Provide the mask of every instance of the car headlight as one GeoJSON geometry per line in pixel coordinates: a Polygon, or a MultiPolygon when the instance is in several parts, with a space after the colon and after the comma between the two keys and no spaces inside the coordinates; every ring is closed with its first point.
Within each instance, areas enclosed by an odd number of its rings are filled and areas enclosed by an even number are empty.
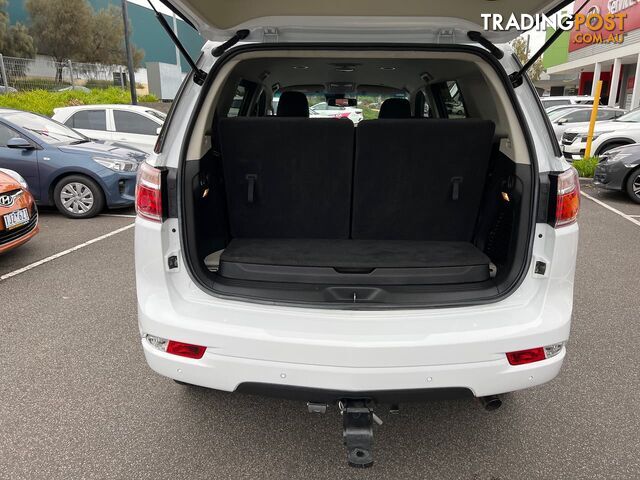
{"type": "Polygon", "coordinates": [[[25,179],[19,174],[13,170],[8,169],[0,168],[0,171],[11,177],[20,184],[23,189],[28,190],[28,185],[25,179]]]}
{"type": "Polygon", "coordinates": [[[133,161],[124,159],[111,158],[107,157],[91,157],[94,161],[103,166],[117,172],[135,172],[138,167],[138,162],[133,161]]]}
{"type": "MultiPolygon", "coordinates": [[[[588,135],[580,135],[579,138],[581,142],[587,142],[588,135]]],[[[594,133],[592,137],[592,140],[594,140],[602,134],[598,133],[594,133]]]]}

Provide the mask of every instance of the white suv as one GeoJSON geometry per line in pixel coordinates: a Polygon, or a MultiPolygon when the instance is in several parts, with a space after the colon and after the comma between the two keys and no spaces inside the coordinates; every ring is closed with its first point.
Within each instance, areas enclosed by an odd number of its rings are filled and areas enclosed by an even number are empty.
{"type": "MultiPolygon", "coordinates": [[[[622,146],[640,142],[640,109],[636,109],[611,121],[597,122],[594,129],[591,151],[591,155],[598,156],[615,148],[622,146]]],[[[561,143],[561,149],[566,159],[573,161],[584,157],[587,142],[588,126],[569,128],[563,133],[561,143]]]]}
{"type": "MultiPolygon", "coordinates": [[[[371,461],[370,437],[374,403],[461,396],[479,397],[489,409],[500,405],[499,394],[547,383],[560,372],[569,338],[578,237],[579,186],[576,173],[563,158],[539,99],[530,82],[512,74],[520,68],[508,45],[497,48],[486,39],[508,40],[511,33],[501,32],[467,36],[485,7],[474,2],[430,3],[344,2],[337,17],[328,3],[315,3],[307,16],[307,3],[258,2],[254,11],[232,1],[175,0],[173,6],[211,40],[228,39],[222,46],[204,45],[196,72],[187,77],[161,134],[155,156],[140,168],[137,191],[136,268],[141,345],[150,368],[179,382],[221,390],[283,396],[308,401],[310,411],[323,412],[330,403],[340,405],[350,464],[367,466],[371,461]],[[407,91],[408,98],[389,99],[381,105],[379,118],[354,124],[346,119],[312,119],[304,92],[310,84],[334,96],[347,89],[374,84],[407,91]],[[278,89],[283,89],[274,116],[267,107],[278,89]],[[351,72],[336,71],[344,63],[354,66],[351,72]],[[365,17],[370,8],[384,17],[365,17]],[[240,38],[250,43],[232,47],[240,38]]],[[[491,6],[506,15],[514,9],[534,13],[539,1],[503,1],[491,6]]]]}

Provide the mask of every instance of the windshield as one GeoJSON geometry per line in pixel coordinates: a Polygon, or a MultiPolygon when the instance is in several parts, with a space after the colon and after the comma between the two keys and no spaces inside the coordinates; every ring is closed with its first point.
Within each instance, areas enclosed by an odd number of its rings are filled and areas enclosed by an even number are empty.
{"type": "Polygon", "coordinates": [[[166,118],[166,116],[164,113],[154,110],[146,110],[146,113],[155,117],[164,122],[166,118]]]}
{"type": "Polygon", "coordinates": [[[88,138],[72,129],[47,118],[26,112],[15,112],[5,116],[9,121],[31,133],[40,140],[45,143],[53,145],[64,144],[72,144],[88,142],[88,138]]]}
{"type": "Polygon", "coordinates": [[[555,110],[549,113],[548,114],[549,119],[552,121],[560,118],[579,109],[563,109],[559,110],[555,110]]]}
{"type": "Polygon", "coordinates": [[[614,120],[614,121],[623,122],[640,122],[640,109],[636,109],[626,114],[621,116],[614,120]]]}

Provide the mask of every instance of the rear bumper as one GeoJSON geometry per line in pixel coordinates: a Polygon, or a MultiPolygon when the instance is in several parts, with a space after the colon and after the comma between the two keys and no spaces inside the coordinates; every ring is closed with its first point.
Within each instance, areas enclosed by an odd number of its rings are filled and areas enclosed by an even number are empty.
{"type": "Polygon", "coordinates": [[[172,237],[175,226],[168,221],[161,225],[137,219],[136,240],[136,264],[139,330],[143,338],[141,342],[148,365],[158,373],[184,382],[225,391],[243,390],[247,384],[268,384],[290,389],[332,390],[356,395],[360,392],[463,388],[478,396],[498,394],[541,384],[558,375],[565,354],[564,350],[555,357],[523,366],[510,366],[504,353],[566,342],[569,336],[572,308],[574,274],[578,235],[577,225],[554,229],[545,224],[537,224],[532,260],[523,282],[514,293],[497,303],[464,307],[393,310],[347,310],[308,308],[245,302],[214,297],[197,288],[185,270],[184,260],[179,258],[179,268],[167,269],[166,256],[178,253],[179,245],[172,237]],[[208,347],[202,359],[197,360],[171,355],[156,349],[144,338],[146,334],[208,347]],[[548,264],[544,275],[535,274],[533,268],[537,260],[548,264]]]}
{"type": "Polygon", "coordinates": [[[565,351],[549,359],[523,366],[511,366],[505,358],[484,362],[408,367],[380,368],[340,367],[263,361],[223,356],[207,351],[202,359],[196,360],[178,357],[156,350],[143,337],[142,344],[147,362],[152,369],[162,375],[188,383],[218,390],[250,392],[311,401],[330,401],[347,397],[363,397],[392,402],[396,400],[461,396],[466,391],[478,397],[503,393],[539,385],[551,380],[559,373],[565,356],[565,351]],[[262,390],[254,384],[266,384],[262,390]]]}

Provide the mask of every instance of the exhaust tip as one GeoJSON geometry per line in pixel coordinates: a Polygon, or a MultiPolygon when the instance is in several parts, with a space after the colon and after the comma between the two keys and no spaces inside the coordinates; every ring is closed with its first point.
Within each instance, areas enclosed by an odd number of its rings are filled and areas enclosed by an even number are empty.
{"type": "Polygon", "coordinates": [[[478,397],[480,402],[486,411],[494,411],[498,409],[502,406],[502,401],[500,397],[496,395],[490,395],[492,396],[478,397]]]}

